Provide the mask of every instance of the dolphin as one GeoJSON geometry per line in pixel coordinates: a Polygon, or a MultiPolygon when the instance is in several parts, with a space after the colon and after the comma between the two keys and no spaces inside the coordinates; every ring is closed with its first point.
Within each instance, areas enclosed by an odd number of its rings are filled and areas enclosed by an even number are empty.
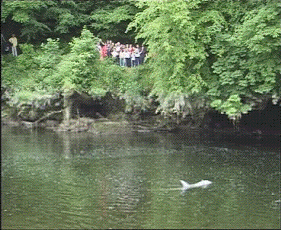
{"type": "Polygon", "coordinates": [[[180,180],[181,183],[183,187],[182,188],[182,192],[183,192],[189,189],[194,188],[200,187],[203,188],[207,188],[211,183],[212,185],[212,182],[208,180],[202,180],[199,182],[194,184],[190,184],[182,180],[180,180]]]}

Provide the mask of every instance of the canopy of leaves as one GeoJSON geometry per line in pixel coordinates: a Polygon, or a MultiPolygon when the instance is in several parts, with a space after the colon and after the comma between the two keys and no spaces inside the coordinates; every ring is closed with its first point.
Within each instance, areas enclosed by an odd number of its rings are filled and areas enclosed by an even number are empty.
{"type": "Polygon", "coordinates": [[[57,93],[66,93],[71,90],[83,91],[88,92],[96,80],[97,70],[98,52],[96,46],[98,40],[90,31],[85,28],[82,32],[80,38],[74,38],[70,43],[70,52],[63,54],[62,49],[60,48],[58,39],[48,39],[47,43],[41,45],[41,49],[35,52],[32,45],[22,45],[23,54],[16,58],[11,62],[5,61],[3,64],[2,74],[3,78],[3,85],[7,88],[12,89],[10,93],[13,99],[12,103],[36,100],[48,95],[53,95],[57,93]]]}
{"type": "Polygon", "coordinates": [[[125,34],[126,28],[129,23],[133,18],[138,8],[134,5],[134,1],[129,0],[121,1],[108,1],[94,0],[90,1],[70,0],[64,0],[60,1],[54,0],[47,1],[43,0],[24,0],[26,1],[16,0],[13,1],[5,0],[1,2],[1,18],[2,24],[10,20],[22,24],[21,36],[23,40],[35,42],[39,40],[40,42],[45,41],[46,38],[58,38],[69,41],[71,37],[79,35],[84,25],[90,26],[93,29],[94,35],[104,39],[123,39],[128,40],[128,34],[125,34]]]}
{"type": "Polygon", "coordinates": [[[47,100],[60,94],[67,95],[74,91],[86,93],[92,96],[102,96],[109,92],[126,99],[128,103],[128,109],[134,102],[142,106],[144,98],[140,95],[144,87],[137,69],[128,70],[117,65],[110,59],[102,61],[99,58],[99,53],[97,48],[98,38],[93,35],[90,31],[84,28],[80,37],[74,38],[69,44],[70,48],[64,51],[60,46],[59,39],[53,39],[49,38],[46,43],[42,43],[41,47],[35,51],[32,45],[26,44],[22,45],[23,54],[17,57],[5,56],[2,65],[2,85],[6,90],[4,95],[8,97],[11,104],[16,105],[26,103],[31,103],[36,106],[44,105],[47,100]]]}
{"type": "Polygon", "coordinates": [[[95,33],[101,38],[105,40],[110,39],[114,41],[124,42],[125,43],[134,41],[134,33],[126,31],[128,25],[133,19],[135,15],[139,10],[136,6],[135,1],[129,0],[131,1],[113,1],[109,4],[105,6],[101,6],[95,10],[91,12],[91,22],[90,26],[94,29],[95,33]]]}
{"type": "Polygon", "coordinates": [[[201,98],[203,103],[204,99],[208,100],[211,106],[234,119],[252,109],[260,98],[267,94],[280,97],[280,46],[281,42],[280,13],[280,4],[277,0],[267,1],[218,1],[196,0],[190,1],[180,0],[172,1],[138,1],[138,6],[143,10],[135,16],[135,20],[129,25],[129,29],[135,29],[138,33],[137,38],[144,39],[150,50],[149,55],[151,70],[149,76],[153,85],[151,94],[158,96],[163,112],[168,111],[183,112],[191,97],[201,98]]]}
{"type": "Polygon", "coordinates": [[[182,115],[193,114],[196,109],[210,106],[236,120],[244,113],[254,109],[263,98],[272,98],[275,102],[280,99],[281,77],[280,53],[281,39],[281,7],[278,0],[265,1],[257,0],[234,1],[206,0],[168,0],[154,1],[148,0],[130,1],[80,1],[76,0],[66,1],[2,1],[2,21],[12,20],[23,24],[22,36],[38,41],[42,38],[49,39],[36,51],[31,44],[25,44],[20,47],[24,53],[15,59],[11,57],[5,58],[2,64],[3,85],[10,89],[9,93],[14,103],[26,100],[33,100],[60,92],[66,93],[72,90],[87,92],[92,95],[101,95],[109,91],[126,99],[129,104],[144,105],[148,96],[157,98],[159,105],[158,110],[166,114],[176,113],[182,115]],[[136,40],[145,42],[149,49],[149,53],[146,65],[134,69],[126,70],[113,64],[109,59],[103,62],[98,60],[98,51],[96,50],[97,36],[107,39],[132,39],[134,33],[137,33],[136,40]],[[59,41],[73,36],[67,50],[63,50],[59,41]],[[92,34],[84,25],[96,32],[92,34]]]}

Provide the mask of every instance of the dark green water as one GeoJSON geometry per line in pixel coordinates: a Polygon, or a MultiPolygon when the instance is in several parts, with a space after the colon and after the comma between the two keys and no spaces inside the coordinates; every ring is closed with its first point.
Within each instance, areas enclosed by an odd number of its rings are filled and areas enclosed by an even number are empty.
{"type": "Polygon", "coordinates": [[[36,131],[2,127],[2,174],[1,203],[2,229],[40,229],[57,228],[61,229],[114,228],[250,228],[280,228],[280,162],[279,149],[275,147],[249,146],[208,141],[198,134],[181,135],[169,134],[149,134],[94,136],[84,133],[57,133],[46,131],[36,131]],[[177,188],[181,187],[179,179],[193,183],[200,182],[203,178],[214,182],[208,189],[197,188],[187,191],[183,196],[177,188]]]}

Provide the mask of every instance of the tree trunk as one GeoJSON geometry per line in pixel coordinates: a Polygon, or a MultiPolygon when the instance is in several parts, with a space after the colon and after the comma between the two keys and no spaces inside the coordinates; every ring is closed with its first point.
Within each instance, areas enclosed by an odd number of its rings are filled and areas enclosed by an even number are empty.
{"type": "Polygon", "coordinates": [[[72,104],[71,95],[66,93],[64,97],[64,123],[67,125],[69,125],[69,122],[71,118],[72,104]]]}

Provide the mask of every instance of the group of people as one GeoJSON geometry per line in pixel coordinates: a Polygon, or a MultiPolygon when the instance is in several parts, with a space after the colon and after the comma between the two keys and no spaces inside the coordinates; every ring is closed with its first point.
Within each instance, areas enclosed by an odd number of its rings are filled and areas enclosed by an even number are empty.
{"type": "Polygon", "coordinates": [[[108,41],[104,44],[101,40],[98,45],[98,47],[100,54],[100,59],[102,60],[107,57],[111,57],[115,60],[116,64],[117,64],[123,67],[135,67],[139,65],[144,63],[147,52],[146,48],[142,44],[141,48],[138,44],[134,46],[131,44],[124,45],[119,42],[115,43],[111,42],[113,41],[108,41]]]}
{"type": "MultiPolygon", "coordinates": [[[[134,46],[132,44],[128,44],[124,45],[119,42],[115,43],[109,40],[105,43],[104,44],[101,40],[98,44],[98,49],[100,53],[100,59],[102,60],[106,57],[112,57],[118,65],[122,66],[123,67],[134,67],[144,63],[147,52],[146,48],[142,44],[141,48],[138,44],[134,46]]],[[[13,56],[17,56],[17,39],[14,33],[12,36],[9,40],[10,45],[11,43],[11,48],[12,54],[13,56]]],[[[1,44],[7,43],[6,42],[3,35],[1,33],[1,44]]],[[[6,52],[6,48],[10,48],[7,46],[5,49],[6,52]]]]}

